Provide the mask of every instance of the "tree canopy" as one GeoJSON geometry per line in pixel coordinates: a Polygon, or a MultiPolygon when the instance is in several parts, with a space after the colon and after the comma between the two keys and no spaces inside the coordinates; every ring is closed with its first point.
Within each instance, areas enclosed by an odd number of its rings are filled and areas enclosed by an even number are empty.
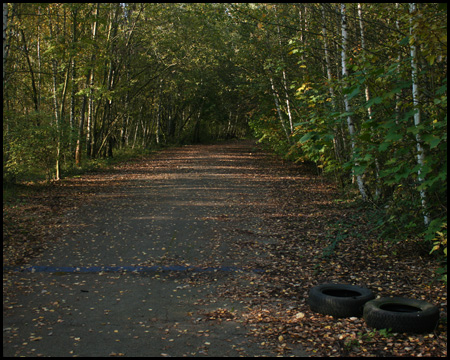
{"type": "Polygon", "coordinates": [[[35,173],[58,179],[64,172],[90,159],[113,156],[115,152],[130,148],[150,148],[162,144],[203,142],[252,135],[292,161],[313,161],[321,172],[333,176],[344,189],[356,189],[363,200],[376,204],[385,214],[379,226],[388,229],[394,238],[421,233],[442,250],[447,243],[435,233],[446,231],[447,165],[447,5],[434,3],[414,4],[335,4],[301,3],[292,4],[158,3],[3,3],[3,177],[8,181],[22,180],[35,173]]]}

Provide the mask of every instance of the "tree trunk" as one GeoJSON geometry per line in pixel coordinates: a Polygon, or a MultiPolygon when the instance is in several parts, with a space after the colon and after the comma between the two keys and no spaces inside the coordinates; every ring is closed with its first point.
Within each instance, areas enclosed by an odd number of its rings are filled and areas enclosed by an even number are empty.
{"type": "Polygon", "coordinates": [[[35,111],[38,112],[39,110],[38,94],[36,86],[36,84],[33,67],[32,66],[32,62],[30,58],[29,51],[28,49],[24,31],[21,28],[21,34],[25,53],[29,70],[30,72],[32,89],[33,89],[32,95],[35,108],[35,111]]]}
{"type": "MultiPolygon", "coordinates": [[[[332,85],[332,80],[331,63],[328,48],[327,34],[326,30],[325,7],[322,3],[322,14],[323,20],[322,33],[324,41],[324,50],[326,71],[327,75],[329,92],[331,101],[332,111],[335,112],[337,108],[336,103],[334,89],[332,85]]],[[[343,147],[341,143],[342,141],[339,129],[337,125],[334,125],[333,128],[334,137],[333,138],[333,143],[334,151],[336,159],[339,163],[343,163],[343,147]]]]}
{"type": "Polygon", "coordinates": [[[288,144],[291,144],[291,140],[290,135],[284,121],[278,99],[278,96],[275,89],[272,77],[269,77],[271,85],[273,95],[276,108],[282,127],[285,133],[288,144]]]}
{"type": "MultiPolygon", "coordinates": [[[[57,60],[54,58],[52,61],[52,72],[53,86],[52,90],[53,94],[53,102],[54,106],[55,120],[57,132],[56,160],[55,169],[56,173],[55,176],[55,180],[60,180],[60,163],[61,141],[61,116],[59,110],[57,95],[57,86],[58,88],[57,79],[57,66],[58,68],[57,60]]],[[[49,13],[49,22],[50,38],[54,39],[51,20],[52,14],[49,13]]]]}
{"type": "MultiPolygon", "coordinates": [[[[419,106],[419,95],[418,74],[417,53],[418,52],[414,41],[410,47],[412,75],[412,88],[413,104],[415,109],[414,120],[415,127],[419,127],[421,120],[421,114],[419,106]]],[[[422,168],[425,163],[425,156],[424,149],[422,145],[421,137],[418,131],[416,135],[417,157],[417,162],[422,168]]],[[[427,210],[426,192],[422,189],[420,192],[421,201],[424,214],[424,223],[427,227],[430,222],[429,216],[427,210]]],[[[414,39],[412,21],[414,12],[416,11],[416,7],[415,3],[410,3],[410,34],[414,39]]],[[[425,180],[419,167],[418,174],[418,178],[420,185],[425,180]]]]}
{"type": "MultiPolygon", "coordinates": [[[[342,76],[344,83],[348,76],[346,58],[347,36],[347,28],[346,11],[345,4],[341,3],[341,12],[342,22],[341,26],[342,36],[342,50],[341,54],[342,58],[342,76]]],[[[352,153],[354,157],[356,156],[355,151],[356,146],[354,136],[355,138],[355,128],[352,119],[349,114],[347,117],[347,123],[351,141],[352,153]]],[[[358,188],[362,197],[364,201],[368,198],[362,177],[359,173],[356,177],[358,188]]],[[[350,114],[351,108],[348,99],[347,94],[344,94],[344,101],[345,111],[350,114]]],[[[354,162],[354,167],[357,167],[359,165],[357,161],[354,162]]]]}
{"type": "Polygon", "coordinates": [[[3,3],[3,92],[5,89],[5,83],[6,79],[5,72],[7,56],[8,51],[6,38],[6,34],[8,17],[8,3],[3,3]]]}
{"type": "MultiPolygon", "coordinates": [[[[76,86],[76,75],[77,77],[76,68],[76,58],[74,57],[72,61],[72,77],[71,81],[72,85],[71,95],[70,108],[70,116],[69,121],[70,125],[69,144],[69,150],[72,155],[73,153],[73,141],[75,126],[75,108],[76,100],[75,102],[76,86]]],[[[77,9],[73,9],[73,29],[72,46],[75,50],[77,41],[76,27],[77,21],[77,9]]]]}
{"type": "MultiPolygon", "coordinates": [[[[290,106],[290,100],[287,88],[287,78],[285,69],[283,67],[282,74],[282,82],[285,94],[285,99],[287,112],[289,123],[290,135],[292,135],[294,131],[293,122],[290,106]]],[[[279,24],[277,24],[277,27],[278,43],[282,50],[281,33],[279,24]]],[[[276,5],[274,5],[275,14],[275,18],[276,18],[278,23],[276,5]]],[[[283,52],[282,51],[281,56],[283,63],[285,63],[283,52]]],[[[291,143],[290,140],[289,143],[291,143]]]]}
{"type": "MultiPolygon", "coordinates": [[[[366,44],[365,45],[364,29],[362,17],[362,8],[361,3],[358,3],[358,12],[360,28],[361,41],[361,45],[363,53],[363,57],[365,58],[366,44]]],[[[376,156],[374,160],[375,164],[375,170],[376,182],[375,197],[377,198],[381,195],[380,184],[379,176],[380,170],[379,162],[376,156]]],[[[369,87],[367,84],[365,87],[365,96],[367,103],[370,99],[370,94],[369,87]]],[[[367,111],[369,119],[372,120],[373,118],[372,112],[372,108],[368,106],[367,111]]]]}
{"type": "MultiPolygon", "coordinates": [[[[94,81],[94,72],[91,68],[89,78],[89,87],[88,110],[88,115],[86,133],[86,152],[88,157],[93,157],[93,115],[94,109],[93,96],[94,89],[93,91],[94,81]]],[[[96,19],[93,25],[92,34],[93,42],[95,43],[97,35],[97,26],[99,14],[100,3],[97,3],[95,14],[96,19]]],[[[94,67],[96,56],[95,51],[91,58],[91,66],[94,67]]]]}

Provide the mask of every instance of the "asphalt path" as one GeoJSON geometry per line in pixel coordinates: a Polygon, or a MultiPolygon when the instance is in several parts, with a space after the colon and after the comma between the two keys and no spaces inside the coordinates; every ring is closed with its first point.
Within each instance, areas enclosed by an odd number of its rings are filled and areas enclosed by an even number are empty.
{"type": "MultiPolygon", "coordinates": [[[[249,333],[249,328],[239,315],[247,304],[235,297],[219,296],[218,289],[231,284],[237,286],[251,282],[264,272],[265,255],[243,251],[239,244],[246,241],[277,241],[269,236],[254,236],[264,230],[260,214],[277,211],[266,187],[269,181],[261,164],[265,155],[248,142],[219,145],[188,146],[167,150],[141,161],[104,174],[105,191],[96,193],[90,201],[76,209],[64,214],[64,235],[30,263],[8,271],[8,283],[17,289],[3,315],[3,356],[237,356],[275,356],[274,350],[249,333]]],[[[292,355],[305,355],[300,348],[293,346],[292,355]]],[[[86,181],[95,181],[99,178],[86,176],[86,181]]]]}

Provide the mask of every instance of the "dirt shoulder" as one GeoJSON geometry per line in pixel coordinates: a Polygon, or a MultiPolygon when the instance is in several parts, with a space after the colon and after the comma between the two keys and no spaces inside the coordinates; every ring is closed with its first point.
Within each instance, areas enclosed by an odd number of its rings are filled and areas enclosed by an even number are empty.
{"type": "Polygon", "coordinates": [[[188,146],[166,150],[145,159],[120,165],[109,171],[66,180],[4,211],[4,265],[28,267],[35,266],[35,272],[5,272],[4,277],[4,355],[97,356],[119,355],[132,356],[191,356],[288,355],[357,356],[417,355],[446,356],[446,328],[441,324],[434,334],[419,335],[391,334],[385,336],[366,327],[362,319],[337,319],[312,313],[305,302],[310,287],[325,282],[339,282],[367,286],[382,296],[403,296],[424,299],[439,306],[446,316],[446,288],[437,282],[431,283],[435,266],[429,259],[408,253],[392,256],[392,250],[369,235],[370,215],[353,206],[338,201],[335,186],[312,174],[306,167],[284,162],[265,153],[248,141],[218,145],[188,146]],[[40,272],[38,266],[79,268],[76,272],[52,270],[40,272]],[[113,268],[126,267],[126,271],[101,271],[106,266],[113,268]],[[80,268],[99,270],[83,273],[80,268]],[[157,267],[161,270],[137,271],[157,267]]]}

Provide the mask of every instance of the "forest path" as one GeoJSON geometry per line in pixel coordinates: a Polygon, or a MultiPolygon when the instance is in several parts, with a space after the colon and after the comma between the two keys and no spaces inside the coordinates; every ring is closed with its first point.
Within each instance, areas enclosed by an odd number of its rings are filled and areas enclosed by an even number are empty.
{"type": "MultiPolygon", "coordinates": [[[[91,200],[64,215],[64,236],[17,272],[10,273],[9,281],[21,289],[3,316],[4,339],[3,356],[105,356],[114,355],[137,356],[273,356],[277,354],[268,343],[247,335],[250,329],[240,314],[249,303],[236,296],[222,296],[230,290],[261,282],[261,277],[270,260],[263,248],[277,242],[277,234],[272,234],[264,220],[280,218],[279,203],[272,197],[270,189],[281,179],[268,172],[264,164],[267,155],[256,149],[251,141],[217,145],[187,146],[165,150],[143,160],[121,166],[100,176],[86,176],[85,181],[102,185],[91,200]]],[[[284,354],[306,355],[297,344],[284,354]]]]}

